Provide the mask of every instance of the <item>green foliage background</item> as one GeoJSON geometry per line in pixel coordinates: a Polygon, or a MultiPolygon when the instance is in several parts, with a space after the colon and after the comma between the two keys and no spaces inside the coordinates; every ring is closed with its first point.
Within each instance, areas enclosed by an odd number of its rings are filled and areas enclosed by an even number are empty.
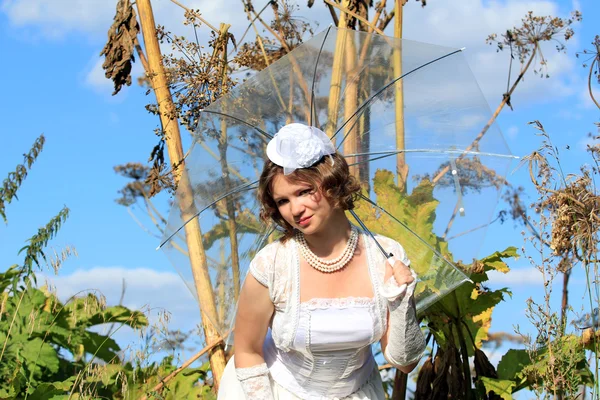
{"type": "MultiPolygon", "coordinates": [[[[46,286],[37,286],[36,271],[50,263],[58,269],[63,259],[48,259],[45,249],[68,218],[69,211],[66,207],[35,233],[19,251],[23,256],[22,264],[13,265],[0,274],[0,399],[94,399],[98,398],[137,399],[145,395],[154,398],[168,399],[191,398],[212,398],[208,365],[186,369],[170,381],[168,386],[159,390],[152,390],[165,377],[177,368],[171,355],[161,361],[147,364],[125,362],[121,348],[111,336],[122,327],[141,329],[148,327],[148,319],[144,313],[121,306],[107,306],[100,294],[88,293],[74,296],[63,303],[46,286]],[[100,326],[114,324],[109,335],[98,333],[100,326]]],[[[6,205],[17,198],[17,191],[44,146],[44,136],[39,137],[22,163],[4,181],[0,193],[0,214],[7,223],[6,205]]]]}

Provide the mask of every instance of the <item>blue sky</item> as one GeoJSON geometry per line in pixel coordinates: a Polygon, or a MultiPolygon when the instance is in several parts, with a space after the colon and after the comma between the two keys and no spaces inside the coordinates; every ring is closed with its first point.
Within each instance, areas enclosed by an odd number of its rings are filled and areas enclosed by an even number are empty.
{"type": "MultiPolygon", "coordinates": [[[[9,223],[0,230],[0,258],[4,268],[22,259],[15,253],[33,233],[65,205],[71,209],[71,215],[54,244],[57,248],[72,244],[80,255],[65,263],[58,277],[53,278],[62,297],[92,287],[101,289],[112,303],[118,302],[122,277],[127,279],[126,305],[166,306],[173,314],[173,326],[188,327],[194,326],[197,313],[193,299],[163,254],[154,250],[159,241],[142,231],[123,207],[116,204],[117,191],[127,182],[112,171],[115,165],[128,162],[145,162],[156,141],[153,131],[159,121],[145,111],[144,105],[152,100],[136,84],[111,98],[111,83],[103,78],[99,57],[113,13],[115,1],[33,0],[0,0],[0,45],[4,62],[0,63],[3,88],[0,104],[4,121],[0,162],[0,176],[4,176],[16,166],[39,134],[44,133],[47,139],[45,148],[19,192],[19,199],[6,207],[9,223]]],[[[514,112],[504,109],[498,121],[512,152],[517,155],[526,155],[540,144],[528,122],[537,119],[541,121],[564,156],[563,162],[567,171],[576,172],[586,156],[584,149],[588,132],[593,132],[600,113],[586,97],[586,72],[574,53],[589,47],[594,35],[600,34],[593,22],[600,16],[600,5],[596,0],[566,1],[501,1],[466,0],[459,2],[430,1],[424,10],[414,1],[405,7],[405,38],[456,47],[466,47],[470,64],[492,108],[496,108],[506,84],[507,58],[484,43],[488,33],[501,32],[514,25],[529,10],[565,17],[574,8],[583,12],[584,21],[574,26],[576,35],[567,45],[567,54],[558,54],[551,47],[544,49],[551,79],[542,79],[529,73],[513,97],[514,112]]],[[[525,299],[532,295],[541,300],[543,292],[537,273],[522,258],[510,264],[515,271],[490,283],[492,287],[510,286],[515,296],[496,309],[492,329],[512,332],[512,324],[529,325],[524,316],[525,299]]],[[[211,23],[230,22],[238,36],[245,27],[245,17],[239,4],[226,2],[188,1],[187,6],[200,9],[211,23]]],[[[481,255],[512,245],[522,246],[521,229],[508,224],[489,229],[481,255]]],[[[158,23],[166,25],[179,33],[192,33],[182,26],[183,11],[167,0],[153,2],[158,23]]],[[[322,4],[315,4],[314,10],[300,12],[324,27],[330,22],[322,4]]],[[[582,274],[577,271],[573,277],[572,297],[584,289],[582,274]]],[[[526,170],[520,170],[508,177],[513,183],[527,185],[526,170]]],[[[166,212],[166,198],[160,198],[157,206],[166,212]]]]}

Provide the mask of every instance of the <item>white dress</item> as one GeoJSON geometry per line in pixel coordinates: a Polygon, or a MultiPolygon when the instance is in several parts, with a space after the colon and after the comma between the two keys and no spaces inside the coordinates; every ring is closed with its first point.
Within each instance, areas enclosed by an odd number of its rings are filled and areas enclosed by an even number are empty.
{"type": "MultiPolygon", "coordinates": [[[[269,289],[270,297],[275,307],[274,317],[263,347],[263,354],[269,370],[272,390],[276,400],[298,399],[309,400],[341,399],[348,400],[383,400],[385,397],[379,372],[371,350],[372,345],[380,340],[387,328],[387,300],[381,295],[383,279],[385,274],[385,259],[369,236],[361,232],[360,236],[366,246],[368,267],[374,294],[373,298],[356,297],[327,299],[320,298],[301,303],[299,285],[299,260],[297,244],[293,238],[285,243],[275,242],[263,248],[251,262],[250,271],[255,278],[269,289]]],[[[236,376],[233,358],[227,364],[220,384],[218,400],[242,400],[246,398],[236,376]]],[[[384,236],[376,236],[380,244],[408,266],[409,263],[403,249],[398,243],[384,236]]]]}

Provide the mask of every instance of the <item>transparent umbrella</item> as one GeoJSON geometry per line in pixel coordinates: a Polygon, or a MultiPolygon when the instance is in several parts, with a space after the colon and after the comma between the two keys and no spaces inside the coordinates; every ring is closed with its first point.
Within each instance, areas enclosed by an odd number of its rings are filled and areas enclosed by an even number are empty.
{"type": "Polygon", "coordinates": [[[203,293],[202,312],[225,338],[229,333],[240,289],[251,259],[261,247],[277,238],[279,230],[260,222],[256,190],[268,142],[280,128],[290,123],[300,123],[317,127],[326,132],[364,186],[363,194],[352,216],[363,229],[391,237],[403,245],[419,278],[415,296],[418,312],[422,311],[469,278],[469,271],[464,266],[477,257],[487,226],[492,219],[512,157],[498,126],[487,122],[492,115],[461,50],[355,31],[330,28],[305,42],[283,58],[248,79],[204,110],[198,117],[194,143],[185,161],[184,177],[175,197],[161,246],[195,296],[199,274],[210,280],[210,293],[203,293]],[[192,269],[188,247],[191,239],[201,242],[201,261],[192,269]],[[182,228],[191,221],[196,223],[193,231],[182,228]]]}

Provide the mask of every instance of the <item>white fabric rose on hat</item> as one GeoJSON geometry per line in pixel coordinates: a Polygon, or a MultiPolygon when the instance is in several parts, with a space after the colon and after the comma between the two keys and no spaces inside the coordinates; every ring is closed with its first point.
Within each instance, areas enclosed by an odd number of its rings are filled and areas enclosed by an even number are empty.
{"type": "Polygon", "coordinates": [[[285,175],[291,174],[296,168],[307,168],[313,165],[324,156],[336,153],[336,150],[330,140],[324,132],[317,128],[298,123],[293,123],[284,126],[280,129],[267,145],[267,155],[270,160],[276,164],[283,167],[285,175]]]}

